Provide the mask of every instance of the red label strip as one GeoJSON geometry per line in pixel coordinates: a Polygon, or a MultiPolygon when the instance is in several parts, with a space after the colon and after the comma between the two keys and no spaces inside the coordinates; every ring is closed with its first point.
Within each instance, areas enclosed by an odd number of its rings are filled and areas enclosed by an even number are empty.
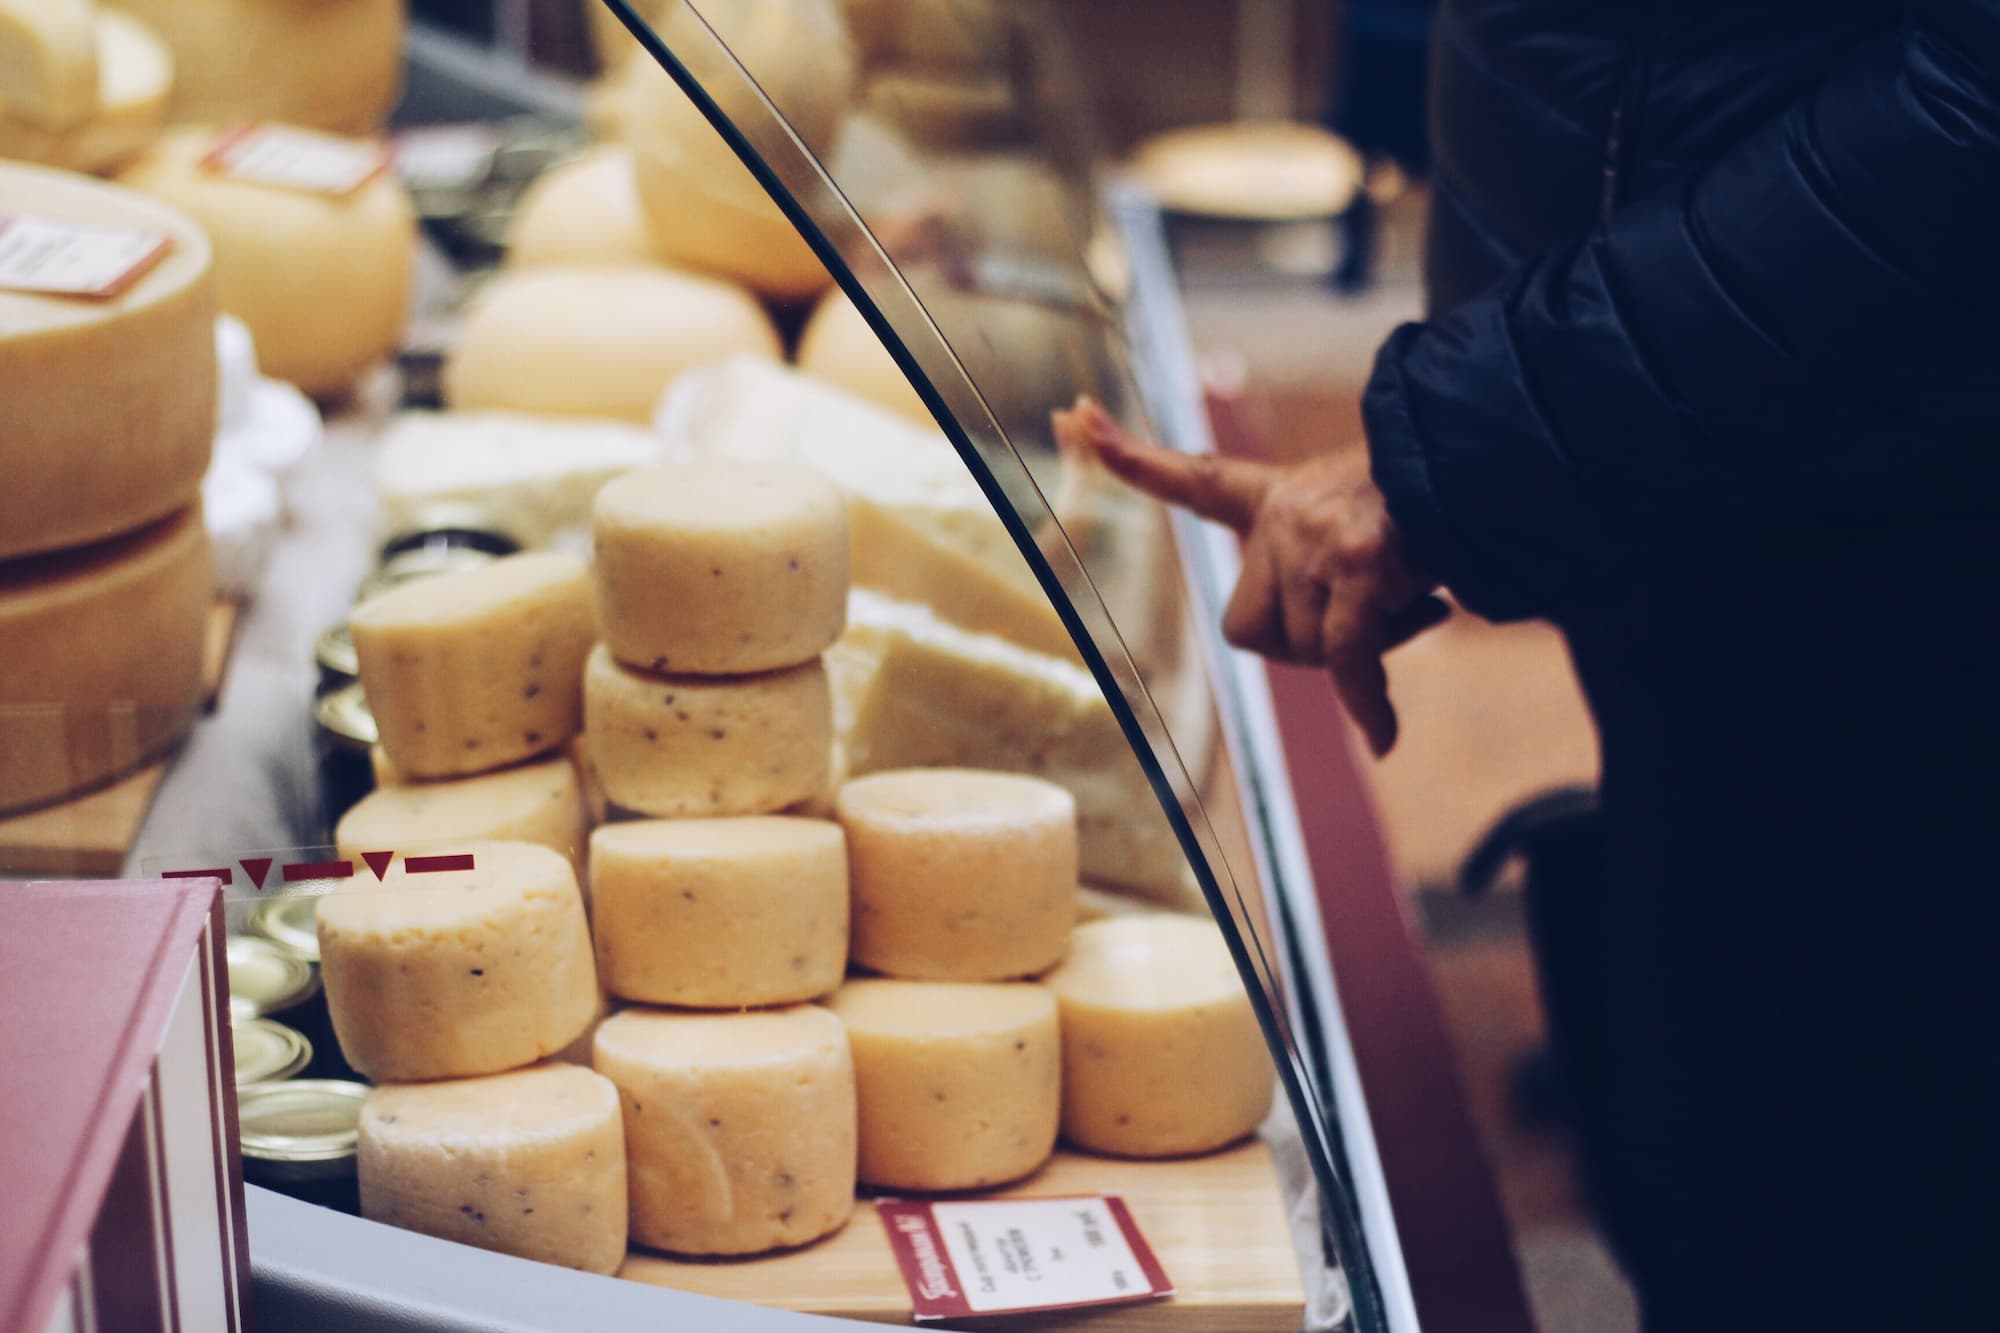
{"type": "Polygon", "coordinates": [[[288,883],[303,880],[353,877],[353,863],[349,860],[319,862],[287,863],[282,868],[283,879],[288,883]]]}
{"type": "Polygon", "coordinates": [[[407,872],[412,874],[470,870],[474,869],[474,855],[463,854],[428,856],[406,856],[404,864],[407,872]]]}

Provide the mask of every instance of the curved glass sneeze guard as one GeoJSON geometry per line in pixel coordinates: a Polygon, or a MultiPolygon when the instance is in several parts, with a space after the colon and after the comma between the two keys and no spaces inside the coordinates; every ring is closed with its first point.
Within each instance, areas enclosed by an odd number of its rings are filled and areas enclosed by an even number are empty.
{"type": "Polygon", "coordinates": [[[1048,414],[1088,392],[1136,429],[1147,430],[1118,304],[1125,273],[1116,233],[1093,190],[1076,80],[1044,11],[1019,4],[971,0],[928,6],[927,52],[950,68],[950,102],[922,79],[872,81],[858,113],[826,116],[826,80],[851,81],[870,58],[870,33],[850,48],[833,3],[778,5],[791,12],[760,28],[757,4],[672,0],[647,23],[623,0],[603,0],[714,126],[825,264],[894,357],[984,490],[1117,715],[1203,898],[1223,927],[1267,1034],[1320,1187],[1331,1258],[1349,1275],[1357,1328],[1381,1326],[1353,1201],[1341,1177],[1329,1092],[1299,1048],[1279,962],[1284,947],[1256,884],[1246,834],[1217,800],[1220,833],[1202,799],[1219,762],[1216,718],[1162,509],[1110,484],[1054,446],[1048,414]],[[825,45],[809,46],[797,16],[818,9],[833,19],[825,45]]]}

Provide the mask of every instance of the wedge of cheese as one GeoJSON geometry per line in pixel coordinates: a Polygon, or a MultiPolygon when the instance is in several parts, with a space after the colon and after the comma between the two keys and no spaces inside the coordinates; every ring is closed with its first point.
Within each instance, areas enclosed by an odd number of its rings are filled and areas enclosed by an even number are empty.
{"type": "Polygon", "coordinates": [[[93,110],[86,120],[54,130],[20,115],[9,99],[9,82],[0,76],[0,157],[98,174],[114,172],[144,152],[163,124],[174,77],[173,56],[162,40],[145,25],[120,11],[101,8],[94,17],[97,86],[93,110]]]}

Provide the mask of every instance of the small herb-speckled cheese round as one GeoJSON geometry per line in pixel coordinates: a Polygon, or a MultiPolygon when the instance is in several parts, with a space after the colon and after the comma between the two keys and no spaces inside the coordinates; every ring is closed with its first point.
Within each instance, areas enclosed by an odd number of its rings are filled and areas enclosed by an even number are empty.
{"type": "Polygon", "coordinates": [[[583,904],[570,861],[545,846],[495,841],[469,846],[473,869],[411,873],[400,857],[380,884],[362,876],[320,900],[316,917],[324,988],[336,1035],[349,1064],[374,1080],[413,1081],[485,1074],[531,1064],[564,1048],[596,1017],[601,1001],[583,904]]]}
{"type": "Polygon", "coordinates": [[[625,1258],[627,1237],[626,1156],[617,1089],[602,1076],[576,1065],[553,1063],[484,1077],[376,1087],[365,1100],[359,1120],[358,1169],[362,1215],[372,1220],[515,1256],[605,1274],[614,1273],[625,1258]]]}
{"type": "Polygon", "coordinates": [[[642,1244],[678,1253],[705,1255],[745,1254],[807,1243],[840,1228],[853,1208],[856,1163],[856,1110],[854,1072],[844,1026],[831,1012],[813,1005],[735,1014],[687,1014],[629,1008],[606,1020],[597,1031],[593,1064],[618,1087],[624,1114],[630,1183],[631,1237],[642,1244]]]}
{"type": "Polygon", "coordinates": [[[818,820],[765,815],[744,818],[625,822],[601,827],[592,836],[593,892],[600,977],[607,990],[625,1000],[698,1008],[729,1008],[794,1003],[825,995],[839,985],[845,971],[848,928],[846,844],[838,825],[818,820]]]}
{"type": "Polygon", "coordinates": [[[549,847],[582,866],[589,832],[577,770],[565,755],[461,779],[380,785],[354,805],[340,820],[334,837],[342,857],[358,858],[361,853],[386,850],[456,852],[463,843],[493,840],[522,841],[549,847]]]}
{"type": "Polygon", "coordinates": [[[407,583],[368,600],[349,617],[360,673],[388,757],[407,778],[440,778],[490,771],[567,742],[581,725],[581,675],[596,630],[588,574],[582,562],[566,554],[542,552],[511,556],[491,563],[407,583]]]}
{"type": "Polygon", "coordinates": [[[1089,1150],[1135,1157],[1174,1156],[1217,1149],[1254,1130],[1270,1111],[1274,1075],[1255,1014],[1219,932],[1212,923],[1185,916],[1161,914],[1107,918],[1077,928],[1068,959],[1043,979],[1060,1003],[1064,1055],[1062,1132],[1066,1139],[1089,1150]]]}
{"type": "Polygon", "coordinates": [[[659,673],[736,674],[773,670],[812,660],[833,643],[845,627],[849,550],[846,503],[837,486],[815,471],[790,464],[712,461],[662,464],[617,477],[597,492],[593,512],[596,591],[605,640],[614,656],[629,665],[659,673]]]}
{"type": "Polygon", "coordinates": [[[859,1177],[866,1184],[893,1189],[940,1190],[976,1189],[1018,1179],[1036,1171],[1053,1150],[1059,1120],[1061,1055],[1056,1002],[1046,987],[1023,983],[980,984],[861,979],[845,984],[828,1003],[847,1026],[856,1070],[860,1120],[859,1177]]]}
{"type": "Polygon", "coordinates": [[[1005,980],[1038,972],[1062,958],[1075,919],[1078,858],[1075,801],[1064,789],[1035,777],[961,769],[909,769],[871,775],[848,782],[836,798],[836,812],[849,841],[854,918],[850,951],[855,962],[892,976],[936,980],[1005,980]]]}
{"type": "Polygon", "coordinates": [[[611,803],[653,817],[676,817],[771,813],[812,797],[825,786],[832,746],[831,696],[825,673],[818,660],[785,670],[749,676],[657,676],[621,665],[601,644],[590,653],[584,685],[586,723],[592,763],[611,803]]]}

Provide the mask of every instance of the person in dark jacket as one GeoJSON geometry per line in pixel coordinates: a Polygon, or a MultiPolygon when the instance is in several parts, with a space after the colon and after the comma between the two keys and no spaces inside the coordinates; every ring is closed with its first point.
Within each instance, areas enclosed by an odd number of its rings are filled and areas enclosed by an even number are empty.
{"type": "Polygon", "coordinates": [[[2000,1329],[2000,1002],[2000,882],[1988,847],[2000,793],[1994,596],[2000,595],[2000,0],[1445,1],[1436,24],[1432,79],[1435,209],[1429,246],[1431,317],[1387,341],[1364,401],[1368,450],[1281,469],[1172,455],[1126,440],[1098,413],[1077,420],[1116,473],[1246,533],[1245,570],[1225,627],[1240,644],[1322,665],[1378,752],[1395,739],[1380,655],[1430,621],[1433,585],[1486,618],[1548,617],[1564,630],[1601,734],[1603,881],[1587,927],[1600,981],[1578,1114],[1596,1203],[1653,1330],[2000,1329]]]}

